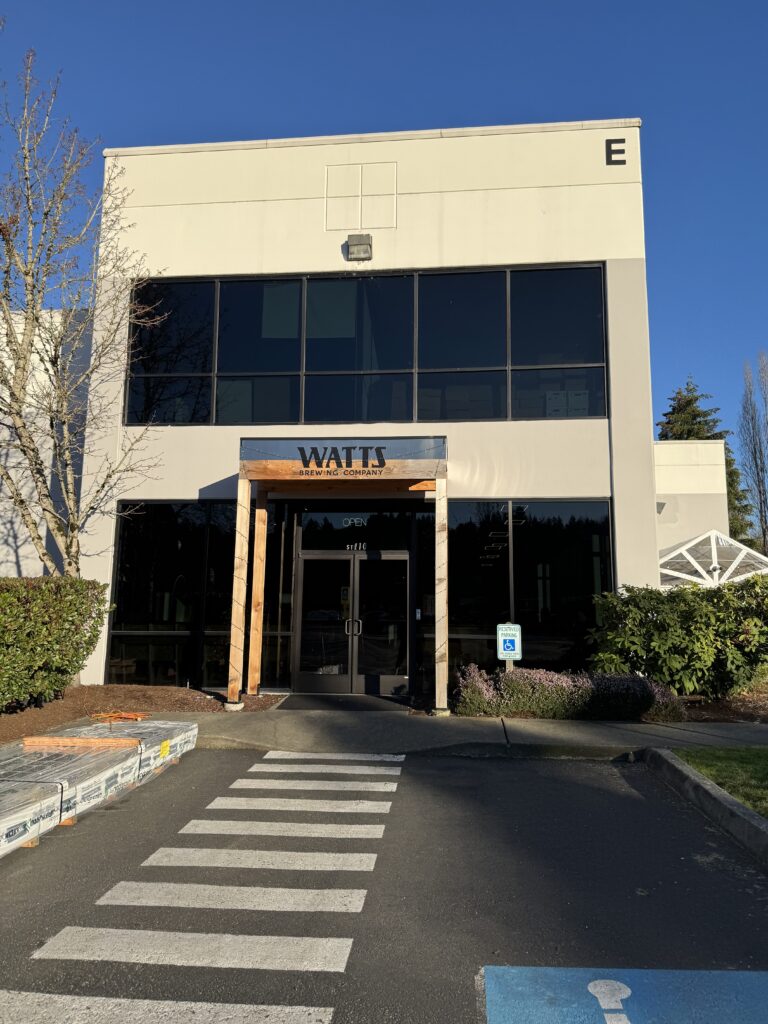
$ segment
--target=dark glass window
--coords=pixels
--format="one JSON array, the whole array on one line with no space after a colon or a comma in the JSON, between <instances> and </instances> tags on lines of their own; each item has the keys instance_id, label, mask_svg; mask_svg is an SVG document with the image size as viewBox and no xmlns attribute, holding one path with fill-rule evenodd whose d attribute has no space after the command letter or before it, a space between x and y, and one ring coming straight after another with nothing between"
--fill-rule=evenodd
<instances>
[{"instance_id":1,"label":"dark glass window","mask_svg":"<svg viewBox=\"0 0 768 1024\"><path fill-rule=\"evenodd\" d=\"M449 503L448 563L449 567L449 635L450 659L453 666L476 663L487 669L495 669L498 665L495 648L496 623L510 620L510 598L508 502L449 501Z\"/></svg>"},{"instance_id":2,"label":"dark glass window","mask_svg":"<svg viewBox=\"0 0 768 1024\"><path fill-rule=\"evenodd\" d=\"M164 503L122 506L118 527L116 573L109 670L109 682L174 685L226 685L236 511L235 502L207 502L203 503Z\"/></svg>"},{"instance_id":3,"label":"dark glass window","mask_svg":"<svg viewBox=\"0 0 768 1024\"><path fill-rule=\"evenodd\" d=\"M301 304L301 281L272 281L252 280L222 282L220 288L217 372L251 373L279 371L296 371L300 370Z\"/></svg>"},{"instance_id":4,"label":"dark glass window","mask_svg":"<svg viewBox=\"0 0 768 1024\"><path fill-rule=\"evenodd\" d=\"M204 625L206 629L229 631L231 623L231 608L236 516L236 504L232 502L214 502L207 506L208 518L207 549L205 553L204 606Z\"/></svg>"},{"instance_id":5,"label":"dark glass window","mask_svg":"<svg viewBox=\"0 0 768 1024\"><path fill-rule=\"evenodd\" d=\"M609 505L607 501L515 501L512 505L512 519L515 622L522 624L524 657L527 664L577 667L585 662L587 632L595 623L593 595L612 588Z\"/></svg>"},{"instance_id":6,"label":"dark glass window","mask_svg":"<svg viewBox=\"0 0 768 1024\"><path fill-rule=\"evenodd\" d=\"M368 422L412 420L412 374L369 374L363 375L307 375L305 379L305 395L304 422Z\"/></svg>"},{"instance_id":7,"label":"dark glass window","mask_svg":"<svg viewBox=\"0 0 768 1024\"><path fill-rule=\"evenodd\" d=\"M153 423L174 423L183 424L206 423L210 421L211 405L211 377L170 377L138 376L129 381L126 420L129 425Z\"/></svg>"},{"instance_id":8,"label":"dark glass window","mask_svg":"<svg viewBox=\"0 0 768 1024\"><path fill-rule=\"evenodd\" d=\"M605 416L606 412L604 367L600 366L568 369L534 370L512 370L512 418L517 419L567 419Z\"/></svg>"},{"instance_id":9,"label":"dark glass window","mask_svg":"<svg viewBox=\"0 0 768 1024\"><path fill-rule=\"evenodd\" d=\"M505 366L507 362L506 345L506 298L505 275L502 271L485 273L425 274L419 276L419 368L440 369Z\"/></svg>"},{"instance_id":10,"label":"dark glass window","mask_svg":"<svg viewBox=\"0 0 768 1024\"><path fill-rule=\"evenodd\" d=\"M409 369L413 364L413 278L409 276L383 276L357 279L316 279L307 281L306 370L364 371Z\"/></svg>"},{"instance_id":11,"label":"dark glass window","mask_svg":"<svg viewBox=\"0 0 768 1024\"><path fill-rule=\"evenodd\" d=\"M165 631L188 630L201 620L202 606L203 569L206 543L206 510L199 503L130 505L128 514L119 520L119 534L113 630L160 630Z\"/></svg>"},{"instance_id":12,"label":"dark glass window","mask_svg":"<svg viewBox=\"0 0 768 1024\"><path fill-rule=\"evenodd\" d=\"M217 377L216 408L216 422L222 424L294 423L299 422L300 379L298 375L286 376L269 376L256 377Z\"/></svg>"},{"instance_id":13,"label":"dark glass window","mask_svg":"<svg viewBox=\"0 0 768 1024\"><path fill-rule=\"evenodd\" d=\"M550 270L513 271L510 275L511 349L513 365L547 365L603 362L605 356L603 310L603 291L602 270L599 266Z\"/></svg>"},{"instance_id":14,"label":"dark glass window","mask_svg":"<svg viewBox=\"0 0 768 1024\"><path fill-rule=\"evenodd\" d=\"M145 326L134 326L132 348L132 373L137 374L189 374L210 372L212 366L215 286L214 281L180 282L160 281L145 282L136 291L137 316Z\"/></svg>"},{"instance_id":15,"label":"dark glass window","mask_svg":"<svg viewBox=\"0 0 768 1024\"><path fill-rule=\"evenodd\" d=\"M507 376L505 371L474 371L476 372L422 373L418 374L418 417L419 421L484 420L507 418Z\"/></svg>"}]
</instances>

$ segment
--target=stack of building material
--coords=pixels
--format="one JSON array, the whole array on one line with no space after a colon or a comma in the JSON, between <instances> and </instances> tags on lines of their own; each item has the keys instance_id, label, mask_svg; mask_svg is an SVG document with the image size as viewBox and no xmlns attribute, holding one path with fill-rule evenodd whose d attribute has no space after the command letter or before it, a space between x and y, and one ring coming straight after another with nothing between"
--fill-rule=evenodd
<instances>
[{"instance_id":1,"label":"stack of building material","mask_svg":"<svg viewBox=\"0 0 768 1024\"><path fill-rule=\"evenodd\" d=\"M80 814L117 796L134 786L147 780L195 746L198 728L196 723L148 721L119 721L73 726L55 734L25 738L22 742L0 747L0 857L19 846L36 844L42 834L60 824L72 824Z\"/></svg>"},{"instance_id":2,"label":"stack of building material","mask_svg":"<svg viewBox=\"0 0 768 1024\"><path fill-rule=\"evenodd\" d=\"M66 728L51 738L66 737L76 737L87 739L129 738L139 741L140 761L137 782L142 783L151 777L152 773L178 760L182 754L194 748L198 731L198 723L177 721L146 720L142 721L115 721Z\"/></svg>"},{"instance_id":3,"label":"stack of building material","mask_svg":"<svg viewBox=\"0 0 768 1024\"><path fill-rule=\"evenodd\" d=\"M54 744L58 737L40 737L0 748L0 783L32 783L58 787L60 822L68 821L123 792L137 783L140 763L139 744L135 742L103 747L89 744Z\"/></svg>"},{"instance_id":4,"label":"stack of building material","mask_svg":"<svg viewBox=\"0 0 768 1024\"><path fill-rule=\"evenodd\" d=\"M61 790L59 785L51 783L3 782L0 786L0 858L18 847L36 845L41 835L59 825L61 805Z\"/></svg>"}]
</instances>

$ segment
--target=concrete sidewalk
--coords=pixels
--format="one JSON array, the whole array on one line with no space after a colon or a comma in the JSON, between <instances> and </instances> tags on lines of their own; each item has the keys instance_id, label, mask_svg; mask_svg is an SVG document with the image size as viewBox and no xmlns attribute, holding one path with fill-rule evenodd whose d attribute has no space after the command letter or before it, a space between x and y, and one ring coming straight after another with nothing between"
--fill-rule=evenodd
<instances>
[{"instance_id":1,"label":"concrete sidewalk","mask_svg":"<svg viewBox=\"0 0 768 1024\"><path fill-rule=\"evenodd\" d=\"M425 752L474 756L528 756L611 757L652 747L676 748L694 746L768 746L768 725L728 723L692 723L656 724L444 717L440 718L409 714L403 707L374 713L353 710L293 711L276 709L257 713L188 715L175 713L172 718L199 722L198 749L272 749L312 752L337 751L381 753L412 753Z\"/></svg>"}]
</instances>

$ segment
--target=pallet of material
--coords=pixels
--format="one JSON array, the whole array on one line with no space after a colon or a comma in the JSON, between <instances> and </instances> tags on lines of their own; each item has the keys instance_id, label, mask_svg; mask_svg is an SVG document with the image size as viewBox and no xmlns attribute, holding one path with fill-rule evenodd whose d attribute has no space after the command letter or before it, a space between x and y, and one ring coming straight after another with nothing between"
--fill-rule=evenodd
<instances>
[{"instance_id":1,"label":"pallet of material","mask_svg":"<svg viewBox=\"0 0 768 1024\"><path fill-rule=\"evenodd\" d=\"M177 761L185 753L193 749L197 741L198 725L193 722L148 719L141 721L118 721L97 723L85 726L73 726L62 730L50 737L75 737L87 739L126 738L139 740L140 760L138 782L142 783L151 777L152 773Z\"/></svg>"},{"instance_id":2,"label":"pallet of material","mask_svg":"<svg viewBox=\"0 0 768 1024\"><path fill-rule=\"evenodd\" d=\"M70 820L90 809L126 791L137 784L140 764L140 755L138 746L100 749L89 746L64 746L41 749L26 749L22 742L0 747L0 781L56 785L59 791L61 823Z\"/></svg>"},{"instance_id":3,"label":"pallet of material","mask_svg":"<svg viewBox=\"0 0 768 1024\"><path fill-rule=\"evenodd\" d=\"M59 785L48 783L34 783L11 781L0 782L0 858L21 846L34 846L38 844L40 836L56 827L60 822L61 792Z\"/></svg>"}]
</instances>

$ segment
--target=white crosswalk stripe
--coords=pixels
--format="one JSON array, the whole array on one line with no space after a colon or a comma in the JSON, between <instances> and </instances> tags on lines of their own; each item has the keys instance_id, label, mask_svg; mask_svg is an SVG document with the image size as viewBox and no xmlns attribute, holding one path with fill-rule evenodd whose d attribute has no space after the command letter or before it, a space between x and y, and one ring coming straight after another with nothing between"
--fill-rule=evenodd
<instances>
[{"instance_id":1,"label":"white crosswalk stripe","mask_svg":"<svg viewBox=\"0 0 768 1024\"><path fill-rule=\"evenodd\" d=\"M360 791L365 792L396 792L398 784L393 782L359 781L352 782L344 781L249 778L242 778L234 781L229 788L271 789L346 792Z\"/></svg>"},{"instance_id":2,"label":"white crosswalk stripe","mask_svg":"<svg viewBox=\"0 0 768 1024\"><path fill-rule=\"evenodd\" d=\"M309 764L297 763L283 764L259 761L252 766L247 771L255 773L284 774L318 774L329 775L333 774L350 775L378 775L399 776L403 768L386 765L332 764Z\"/></svg>"},{"instance_id":3,"label":"white crosswalk stripe","mask_svg":"<svg viewBox=\"0 0 768 1024\"><path fill-rule=\"evenodd\" d=\"M278 912L306 912L361 913L366 895L366 889L299 889L257 886L240 886L173 883L148 883L124 881L117 884L97 901L97 905L173 907L224 910L244 910Z\"/></svg>"},{"instance_id":4,"label":"white crosswalk stripe","mask_svg":"<svg viewBox=\"0 0 768 1024\"><path fill-rule=\"evenodd\" d=\"M168 847L159 849L143 862L142 867L220 867L275 870L308 871L373 871L377 854L357 853L352 854L344 853L302 852L269 850L236 850L205 848Z\"/></svg>"},{"instance_id":5,"label":"white crosswalk stripe","mask_svg":"<svg viewBox=\"0 0 768 1024\"><path fill-rule=\"evenodd\" d=\"M303 838L360 839L379 839L383 837L385 825L345 824L330 824L290 822L220 820L212 819L193 819L180 830L180 834L213 835L252 835Z\"/></svg>"},{"instance_id":6,"label":"white crosswalk stripe","mask_svg":"<svg viewBox=\"0 0 768 1024\"><path fill-rule=\"evenodd\" d=\"M205 968L321 972L344 972L352 945L352 938L317 938L265 935L243 935L107 928L65 927L32 955L33 959L52 959L123 962Z\"/></svg>"},{"instance_id":7,"label":"white crosswalk stripe","mask_svg":"<svg viewBox=\"0 0 768 1024\"><path fill-rule=\"evenodd\" d=\"M307 872L307 885L290 887L224 884L233 877L216 875L216 884L177 880L178 874L169 881L120 881L96 901L106 912L110 907L153 908L205 912L200 918L213 924L211 931L195 932L133 928L65 927L32 954L32 959L154 965L273 972L344 973L354 943L352 938L228 933L225 923L234 912L316 914L361 914L367 897L366 888L312 888L310 873L373 872L377 853L335 851L162 846L142 862L142 867L154 869L211 869ZM391 763L405 761L403 754L317 753L272 750L248 769L249 777L236 779L228 788L274 792L257 796L220 796L208 803L207 811L280 812L286 820L194 818L178 831L183 835L367 841L383 839L385 825L338 821L337 815L382 815L391 812L391 800L344 798L344 793L396 793L402 768ZM134 1024L138 1020L175 1024L332 1024L335 1009L324 1006L247 1004L100 997L0 990L0 1024ZM294 791L329 793L328 798L293 796ZM328 815L327 821L300 821L296 815Z\"/></svg>"},{"instance_id":8,"label":"white crosswalk stripe","mask_svg":"<svg viewBox=\"0 0 768 1024\"><path fill-rule=\"evenodd\" d=\"M158 1024L236 1024L332 1024L333 1008L155 1000L68 995L0 990L0 1024L136 1024L139 1020Z\"/></svg>"},{"instance_id":9,"label":"white crosswalk stripe","mask_svg":"<svg viewBox=\"0 0 768 1024\"><path fill-rule=\"evenodd\" d=\"M378 754L356 753L303 753L275 750L271 750L264 755L264 760L313 761L327 760L332 761L363 761L386 762L404 762L406 754Z\"/></svg>"},{"instance_id":10,"label":"white crosswalk stripe","mask_svg":"<svg viewBox=\"0 0 768 1024\"><path fill-rule=\"evenodd\" d=\"M385 814L390 812L391 805L390 801L298 799L231 797L218 797L206 806L209 810L270 810L292 812Z\"/></svg>"}]
</instances>

